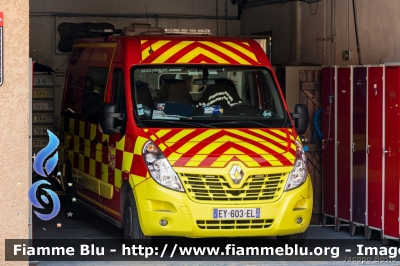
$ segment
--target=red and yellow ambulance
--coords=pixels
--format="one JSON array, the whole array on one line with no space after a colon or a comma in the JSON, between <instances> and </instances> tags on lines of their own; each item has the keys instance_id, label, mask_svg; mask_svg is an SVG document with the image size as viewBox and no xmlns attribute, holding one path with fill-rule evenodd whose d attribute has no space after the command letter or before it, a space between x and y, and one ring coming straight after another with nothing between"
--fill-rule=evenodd
<instances>
[{"instance_id":1,"label":"red and yellow ambulance","mask_svg":"<svg viewBox=\"0 0 400 266\"><path fill-rule=\"evenodd\" d=\"M67 192L68 215L74 219L78 216L82 205L122 229L126 239L146 239L152 236L212 237L273 236L290 238L299 243L303 240L311 218L313 203L312 183L307 170L307 161L299 136L305 132L308 122L308 114L305 106L297 105L294 115L289 113L270 63L259 43L249 39L203 36L205 31L189 30L182 35L148 32L140 35L134 27L127 27L121 36L111 36L105 39L82 39L75 42L71 55L63 98L59 155L63 189Z\"/></svg>"}]
</instances>

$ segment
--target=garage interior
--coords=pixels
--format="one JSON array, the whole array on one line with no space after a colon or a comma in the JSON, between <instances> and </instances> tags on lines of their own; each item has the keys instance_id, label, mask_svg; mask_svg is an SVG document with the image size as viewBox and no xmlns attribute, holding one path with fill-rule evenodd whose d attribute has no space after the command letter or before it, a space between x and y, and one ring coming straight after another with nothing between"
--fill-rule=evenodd
<instances>
[{"instance_id":1,"label":"garage interior","mask_svg":"<svg viewBox=\"0 0 400 266\"><path fill-rule=\"evenodd\" d=\"M152 27L198 29L210 29L212 35L251 38L257 40L263 48L273 65L289 109L293 113L295 104L302 103L308 106L310 122L308 130L302 137L303 144L307 146L308 170L311 176L314 190L314 207L311 225L325 225L327 230L347 230L350 236L361 235L369 240L371 236L379 235L383 245L399 241L399 178L400 174L398 149L400 122L398 118L400 62L400 52L396 47L396 40L400 38L400 29L395 27L400 21L396 13L400 8L400 2L388 0L305 0L301 1L279 0L173 0L166 4L164 0L111 1L107 0L65 1L30 0L29 56L34 61L32 111L33 120L32 125L32 155L36 153L47 145L47 128L58 135L59 129L62 94L69 57L69 47L72 40L97 34L92 29L104 28L116 30L135 24L148 24ZM33 219L33 237L40 237L47 222ZM67 226L68 221L64 218L62 227L69 228L63 234L75 234L76 238L85 236L84 231ZM101 229L90 234L102 236ZM103 238L114 237L107 233ZM118 230L111 230L117 234Z\"/></svg>"}]
</instances>

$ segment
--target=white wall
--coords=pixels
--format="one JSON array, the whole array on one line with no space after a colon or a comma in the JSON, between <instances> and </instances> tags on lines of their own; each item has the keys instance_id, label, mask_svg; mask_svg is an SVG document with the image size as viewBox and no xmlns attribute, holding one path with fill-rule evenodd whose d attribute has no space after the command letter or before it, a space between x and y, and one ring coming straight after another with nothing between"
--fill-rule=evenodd
<instances>
[{"instance_id":1,"label":"white wall","mask_svg":"<svg viewBox=\"0 0 400 266\"><path fill-rule=\"evenodd\" d=\"M273 51L272 59L276 62L291 62L296 61L296 46L292 44L297 40L294 34L296 27L300 27L300 63L325 64L337 64L341 65L358 64L357 49L352 4L352 0L321 0L318 4L318 10L316 2L311 5L311 13L309 3L298 2L300 17L296 19L293 3L279 4L245 9L243 15L243 32L247 34L259 31L272 31L273 39L272 47ZM388 62L400 62L400 50L396 47L400 38L400 18L398 14L400 10L400 1L392 0L355 0L360 52L362 64L372 64ZM342 61L342 51L348 49L352 50L352 61ZM333 44L331 40L331 29L335 37ZM327 36L324 42L324 27ZM333 11L333 19L331 19L331 11ZM310 14L317 10L315 15Z\"/></svg>"},{"instance_id":2,"label":"white wall","mask_svg":"<svg viewBox=\"0 0 400 266\"><path fill-rule=\"evenodd\" d=\"M230 0L226 1L227 15L227 19L225 19L225 0L204 0L200 1L188 0L173 0L169 1L159 0L120 0L116 1L104 0L71 0L67 1L61 0L30 0L30 55L33 60L59 71L65 71L67 67L69 54L64 54L58 51L57 47L59 39L59 35L57 30L59 25L64 22L79 23L90 22L94 23L105 22L113 24L116 29L121 29L134 23L147 23L145 5L147 5L148 17L148 22L153 26L157 26L167 28L177 27L182 28L206 28L211 30L212 35L228 36L237 36L240 32L240 20L236 19L238 10L236 5L232 5ZM218 1L218 19L211 19L216 17L216 4ZM154 17L155 14L159 16L158 20Z\"/></svg>"},{"instance_id":3,"label":"white wall","mask_svg":"<svg viewBox=\"0 0 400 266\"><path fill-rule=\"evenodd\" d=\"M55 70L64 71L67 67L69 55L59 52L57 48L59 37L57 30L59 24L66 22L76 23L91 22L95 23L100 22L105 22L113 24L116 29L120 29L133 23L147 23L147 19L143 18L106 17L65 17L43 16L30 16L30 56L35 61L51 67ZM204 19L174 19L160 18L158 21L158 27L170 28L174 27L185 28L205 28L210 29L212 34L216 36L217 28L216 20ZM228 20L228 35L233 36L237 36L240 31L240 21L236 20ZM226 31L226 20L219 20L218 25L219 31L219 35L224 36ZM157 19L150 18L149 23L153 26L157 25Z\"/></svg>"},{"instance_id":4,"label":"white wall","mask_svg":"<svg viewBox=\"0 0 400 266\"><path fill-rule=\"evenodd\" d=\"M244 9L241 22L234 19L237 15L237 5L232 5L231 1L227 0L228 30L228 35L233 36L272 31L272 62L276 64L281 63L339 64L359 64L358 60L352 4L352 0L322 0L311 5L301 2L291 2L284 4L266 5L252 8ZM58 54L56 49L58 34L55 30L61 22L108 22L119 28L134 22L146 23L145 14L145 4L149 15L149 22L154 26L167 27L177 27L210 28L213 34L225 35L225 0L218 0L172 0L168 1L162 0L84 0L30 0L30 55L33 59L57 69L62 70L66 68L67 56ZM392 0L355 0L357 13L359 44L362 64L371 64L400 61L400 52L397 48L397 41L400 37L400 17L397 13L400 9L400 1ZM344 50L352 50L352 61L342 61L342 54ZM218 32L216 19L207 19L216 15L216 4L218 2L219 17ZM75 17L68 17L64 14L82 14ZM157 20L152 17L156 14L161 17Z\"/></svg>"},{"instance_id":5,"label":"white wall","mask_svg":"<svg viewBox=\"0 0 400 266\"><path fill-rule=\"evenodd\" d=\"M352 0L322 0L311 5L301 2L270 5L244 9L241 22L233 19L228 20L228 35L233 36L240 34L247 34L272 31L272 60L274 64L291 62L317 64L359 64L358 60L352 4ZM136 22L146 23L146 19L136 17L145 15L145 3L150 14L178 16L197 16L197 19L169 18L161 18L157 20L150 16L149 22L154 26L168 27L179 27L210 28L213 34L217 34L217 21L213 19L205 19L204 16L211 17L215 16L216 0L195 1L191 0L172 0L166 5L164 0L143 0L133 1L123 0L115 1L101 0L93 2L86 0L84 5L78 5L78 0L65 1L57 0L31 0L30 51L30 56L39 62L61 70L66 69L67 55L58 55L56 49L58 34L55 30L61 22L110 22L117 28ZM400 1L390 0L355 0L356 5L361 63L366 64L371 64L400 61L400 52L397 48L396 42L400 37L400 18L397 13L400 9ZM218 0L219 17L218 30L219 35L225 35L225 0ZM65 17L57 13L73 13L105 15L101 17L81 16L77 17ZM237 5L233 5L227 0L228 14L229 18L237 16ZM342 61L342 54L344 50L352 50L352 61Z\"/></svg>"},{"instance_id":6,"label":"white wall","mask_svg":"<svg viewBox=\"0 0 400 266\"><path fill-rule=\"evenodd\" d=\"M296 60L292 51L292 43L294 39L293 29L292 26L294 22L292 13L294 4L292 3L284 3L286 4L268 5L246 9L244 9L242 16L242 34L247 35L254 33L265 32L272 31L272 62L276 64L281 63L288 63Z\"/></svg>"},{"instance_id":7,"label":"white wall","mask_svg":"<svg viewBox=\"0 0 400 266\"><path fill-rule=\"evenodd\" d=\"M30 0L30 13L47 13L80 14L97 14L124 15L145 14L146 12L145 7L146 5L148 14L169 14L192 15L197 15L212 16L216 15L216 4L218 1L218 12L220 16L225 15L225 0L167 0L84 0ZM232 5L230 0L227 0L227 16L237 16L237 9L238 5Z\"/></svg>"}]
</instances>

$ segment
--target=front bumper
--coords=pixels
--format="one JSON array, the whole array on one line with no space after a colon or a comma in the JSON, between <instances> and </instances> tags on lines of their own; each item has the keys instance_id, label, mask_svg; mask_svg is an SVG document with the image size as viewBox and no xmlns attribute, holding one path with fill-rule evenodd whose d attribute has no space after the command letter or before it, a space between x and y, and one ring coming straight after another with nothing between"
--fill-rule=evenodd
<instances>
[{"instance_id":1,"label":"front bumper","mask_svg":"<svg viewBox=\"0 0 400 266\"><path fill-rule=\"evenodd\" d=\"M269 203L258 203L222 204L217 204L213 203L207 204L194 202L188 197L186 193L177 192L160 186L151 178L135 187L134 192L139 214L140 225L144 234L148 236L180 236L196 238L197 237L229 237L270 236L287 235L301 233L307 229L311 219L313 203L312 183L308 175L306 182L298 188L285 192L282 195L277 201ZM245 221L231 220L228 222L224 222L213 220L212 214L214 208L260 208L261 214L259 219L245 219ZM159 225L162 219L168 220L168 224L164 226ZM302 222L297 221L301 216Z\"/></svg>"}]
</instances>

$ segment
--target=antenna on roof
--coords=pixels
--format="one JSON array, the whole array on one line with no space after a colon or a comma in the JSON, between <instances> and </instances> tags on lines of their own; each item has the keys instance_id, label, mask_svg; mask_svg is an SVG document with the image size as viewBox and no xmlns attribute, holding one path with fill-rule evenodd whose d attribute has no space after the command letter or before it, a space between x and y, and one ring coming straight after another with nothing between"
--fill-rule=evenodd
<instances>
[{"instance_id":1,"label":"antenna on roof","mask_svg":"<svg viewBox=\"0 0 400 266\"><path fill-rule=\"evenodd\" d=\"M149 54L150 54L154 53L153 52L151 45L150 34L150 26L148 20L147 7L146 3L145 6L146 14L148 29L148 38L150 43L149 52L148 50Z\"/></svg>"}]
</instances>

